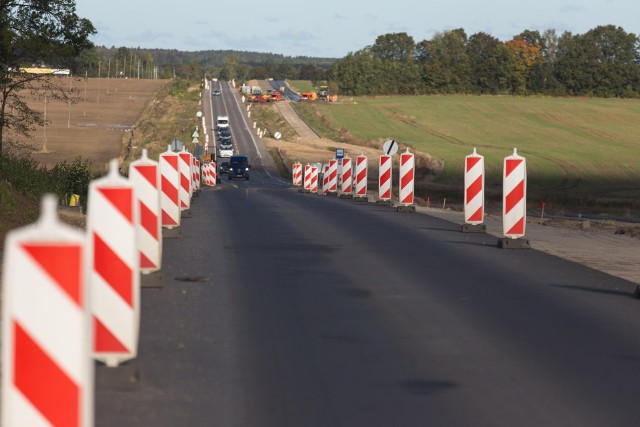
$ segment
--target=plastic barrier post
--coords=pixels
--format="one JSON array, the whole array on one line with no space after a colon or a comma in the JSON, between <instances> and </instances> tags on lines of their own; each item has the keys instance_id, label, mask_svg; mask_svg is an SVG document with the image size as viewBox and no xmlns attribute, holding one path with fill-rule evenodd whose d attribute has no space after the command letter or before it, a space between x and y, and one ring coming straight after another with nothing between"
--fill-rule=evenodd
<instances>
[{"instance_id":1,"label":"plastic barrier post","mask_svg":"<svg viewBox=\"0 0 640 427\"><path fill-rule=\"evenodd\" d=\"M329 192L329 165L327 165L323 164L323 173L322 194L326 196Z\"/></svg>"},{"instance_id":2,"label":"plastic barrier post","mask_svg":"<svg viewBox=\"0 0 640 427\"><path fill-rule=\"evenodd\" d=\"M304 178L304 190L310 191L311 189L311 168L312 168L308 163L305 167Z\"/></svg>"},{"instance_id":3,"label":"plastic barrier post","mask_svg":"<svg viewBox=\"0 0 640 427\"><path fill-rule=\"evenodd\" d=\"M179 152L179 161L180 183L179 189L180 205L181 212L182 211L190 209L190 205L193 188L192 187L191 161L192 155L183 146L183 151Z\"/></svg>"},{"instance_id":4,"label":"plastic barrier post","mask_svg":"<svg viewBox=\"0 0 640 427\"><path fill-rule=\"evenodd\" d=\"M329 163L328 174L328 193L337 193L337 185L338 159L331 159Z\"/></svg>"},{"instance_id":5,"label":"plastic barrier post","mask_svg":"<svg viewBox=\"0 0 640 427\"><path fill-rule=\"evenodd\" d=\"M168 146L168 150L160 155L159 158L161 177L161 208L162 212L161 219L161 225L166 228L171 229L175 227L179 227L181 222L179 190L180 185L179 162L179 156L171 150L171 146Z\"/></svg>"},{"instance_id":6,"label":"plastic barrier post","mask_svg":"<svg viewBox=\"0 0 640 427\"><path fill-rule=\"evenodd\" d=\"M211 184L214 188L217 184L217 166L216 162L211 162L210 165L210 174Z\"/></svg>"},{"instance_id":7,"label":"plastic barrier post","mask_svg":"<svg viewBox=\"0 0 640 427\"><path fill-rule=\"evenodd\" d=\"M196 191L200 189L201 180L200 175L200 163L198 159L194 156L192 158L192 169L193 183L193 187L194 191Z\"/></svg>"},{"instance_id":8,"label":"plastic barrier post","mask_svg":"<svg viewBox=\"0 0 640 427\"><path fill-rule=\"evenodd\" d=\"M292 171L292 183L294 187L300 187L302 184L302 164L298 162L297 162L293 164Z\"/></svg>"},{"instance_id":9,"label":"plastic barrier post","mask_svg":"<svg viewBox=\"0 0 640 427\"><path fill-rule=\"evenodd\" d=\"M367 157L362 154L356 158L355 185L355 196L359 198L363 198L367 197L367 176L368 170Z\"/></svg>"},{"instance_id":10,"label":"plastic barrier post","mask_svg":"<svg viewBox=\"0 0 640 427\"><path fill-rule=\"evenodd\" d=\"M129 180L134 189L139 211L139 221L137 225L137 238L141 273L148 274L160 270L162 255L162 239L161 212L160 170L159 163L149 159L147 149L143 149L141 158L131 163L129 169Z\"/></svg>"},{"instance_id":11,"label":"plastic barrier post","mask_svg":"<svg viewBox=\"0 0 640 427\"><path fill-rule=\"evenodd\" d=\"M484 218L484 179L485 174L484 163L484 157L478 154L475 147L472 154L465 157L464 188L464 218L465 222L462 226L462 232L470 233L471 232L485 232L487 227L483 224Z\"/></svg>"},{"instance_id":12,"label":"plastic barrier post","mask_svg":"<svg viewBox=\"0 0 640 427\"><path fill-rule=\"evenodd\" d=\"M203 185L211 186L210 179L209 171L210 165L209 163L204 163L202 166L202 176L201 180Z\"/></svg>"},{"instance_id":13,"label":"plastic barrier post","mask_svg":"<svg viewBox=\"0 0 640 427\"><path fill-rule=\"evenodd\" d=\"M517 154L517 149L514 148L514 154L504 159L503 180L503 233L505 237L512 239L517 239L525 236L526 218L526 159Z\"/></svg>"},{"instance_id":14,"label":"plastic barrier post","mask_svg":"<svg viewBox=\"0 0 640 427\"><path fill-rule=\"evenodd\" d=\"M389 202L391 199L392 165L392 160L391 156L387 155L381 155L379 161L379 200L385 202Z\"/></svg>"},{"instance_id":15,"label":"plastic barrier post","mask_svg":"<svg viewBox=\"0 0 640 427\"><path fill-rule=\"evenodd\" d=\"M135 199L133 186L119 174L117 159L110 162L109 174L105 177L94 181L89 185L89 199L87 215L89 278L91 309L93 317L94 335L93 355L96 360L104 362L108 367L114 367L125 361L135 358L137 354L140 310L140 289L139 256L136 243L136 226L139 214Z\"/></svg>"},{"instance_id":16,"label":"plastic barrier post","mask_svg":"<svg viewBox=\"0 0 640 427\"><path fill-rule=\"evenodd\" d=\"M311 169L310 174L311 176L310 181L311 179L310 186L310 192L314 194L318 192L318 167L313 166Z\"/></svg>"},{"instance_id":17,"label":"plastic barrier post","mask_svg":"<svg viewBox=\"0 0 640 427\"><path fill-rule=\"evenodd\" d=\"M352 197L353 178L352 177L352 162L350 158L346 157L341 159L341 168L342 172L341 177L341 197Z\"/></svg>"},{"instance_id":18,"label":"plastic barrier post","mask_svg":"<svg viewBox=\"0 0 640 427\"><path fill-rule=\"evenodd\" d=\"M85 234L59 221L56 213L57 201L54 195L46 195L42 201L42 214L37 223L9 232L5 241L2 288L2 425L6 427L39 426L58 426L89 427L94 425L94 363L90 355L92 338L88 294L85 284L84 266L86 242Z\"/></svg>"},{"instance_id":19,"label":"plastic barrier post","mask_svg":"<svg viewBox=\"0 0 640 427\"><path fill-rule=\"evenodd\" d=\"M415 164L415 156L411 153L408 150L400 156L400 176L399 199L400 204L406 206L413 205L414 201Z\"/></svg>"}]
</instances>

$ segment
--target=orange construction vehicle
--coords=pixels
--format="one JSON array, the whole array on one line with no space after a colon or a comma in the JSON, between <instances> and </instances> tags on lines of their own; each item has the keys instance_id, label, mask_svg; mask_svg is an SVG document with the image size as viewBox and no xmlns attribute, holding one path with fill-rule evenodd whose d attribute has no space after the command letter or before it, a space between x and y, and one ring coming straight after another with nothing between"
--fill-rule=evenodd
<instances>
[{"instance_id":1,"label":"orange construction vehicle","mask_svg":"<svg viewBox=\"0 0 640 427\"><path fill-rule=\"evenodd\" d=\"M303 92L301 95L301 99L304 100L308 100L315 101L317 98L317 93L315 92Z\"/></svg>"},{"instance_id":2,"label":"orange construction vehicle","mask_svg":"<svg viewBox=\"0 0 640 427\"><path fill-rule=\"evenodd\" d=\"M270 96L271 101L281 101L282 99L281 93L277 91L275 91L271 93Z\"/></svg>"}]
</instances>

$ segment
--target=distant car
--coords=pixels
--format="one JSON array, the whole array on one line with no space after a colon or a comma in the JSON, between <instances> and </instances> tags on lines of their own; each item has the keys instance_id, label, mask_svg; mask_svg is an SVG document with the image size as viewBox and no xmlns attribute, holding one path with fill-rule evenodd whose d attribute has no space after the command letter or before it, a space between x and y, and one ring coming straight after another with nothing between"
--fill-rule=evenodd
<instances>
[{"instance_id":1,"label":"distant car","mask_svg":"<svg viewBox=\"0 0 640 427\"><path fill-rule=\"evenodd\" d=\"M223 128L218 130L218 136L222 137L227 136L231 136L231 132L230 132L229 128Z\"/></svg>"},{"instance_id":2,"label":"distant car","mask_svg":"<svg viewBox=\"0 0 640 427\"><path fill-rule=\"evenodd\" d=\"M212 95L217 96L221 95L221 91L217 89L215 89L212 91Z\"/></svg>"},{"instance_id":3,"label":"distant car","mask_svg":"<svg viewBox=\"0 0 640 427\"><path fill-rule=\"evenodd\" d=\"M229 170L229 162L222 162L219 167L219 173L220 175L224 174L228 174Z\"/></svg>"}]
</instances>

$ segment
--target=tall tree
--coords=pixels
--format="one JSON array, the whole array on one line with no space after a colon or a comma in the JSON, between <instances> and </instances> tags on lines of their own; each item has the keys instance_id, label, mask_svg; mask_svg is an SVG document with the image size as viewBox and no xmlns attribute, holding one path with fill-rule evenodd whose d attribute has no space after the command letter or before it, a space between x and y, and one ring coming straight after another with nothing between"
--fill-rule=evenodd
<instances>
[{"instance_id":1,"label":"tall tree","mask_svg":"<svg viewBox=\"0 0 640 427\"><path fill-rule=\"evenodd\" d=\"M442 33L436 34L432 40L420 43L417 50L417 57L422 61L422 78L430 92L453 93L464 93L469 91L471 87L471 67L469 57L466 50L467 38L466 33L462 28Z\"/></svg>"},{"instance_id":2,"label":"tall tree","mask_svg":"<svg viewBox=\"0 0 640 427\"><path fill-rule=\"evenodd\" d=\"M63 89L68 85L63 85L49 74L35 74L23 72L23 68L35 65L46 65L53 68L69 68L80 51L93 47L88 37L97 31L89 20L78 17L74 0L0 0L0 154L2 153L7 130L11 130L19 137L29 136L35 125L41 125L45 122L42 114L29 107L24 97L26 93L42 97L46 96L70 102L70 94Z\"/></svg>"},{"instance_id":3,"label":"tall tree","mask_svg":"<svg viewBox=\"0 0 640 427\"><path fill-rule=\"evenodd\" d=\"M383 61L394 61L404 63L412 63L414 58L415 50L415 43L413 38L403 31L399 33L391 33L379 36L377 38L373 46L371 46L371 53L376 57Z\"/></svg>"}]
</instances>

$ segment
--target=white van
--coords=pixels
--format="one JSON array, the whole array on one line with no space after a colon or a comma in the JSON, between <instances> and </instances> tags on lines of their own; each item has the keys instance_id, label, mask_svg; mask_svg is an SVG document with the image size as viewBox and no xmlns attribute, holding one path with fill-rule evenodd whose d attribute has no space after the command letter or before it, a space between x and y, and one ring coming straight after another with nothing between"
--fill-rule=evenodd
<instances>
[{"instance_id":1,"label":"white van","mask_svg":"<svg viewBox=\"0 0 640 427\"><path fill-rule=\"evenodd\" d=\"M227 116L217 116L217 122L216 120L217 129L224 128L228 128L229 126L229 117Z\"/></svg>"}]
</instances>

